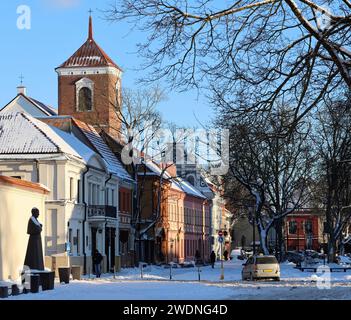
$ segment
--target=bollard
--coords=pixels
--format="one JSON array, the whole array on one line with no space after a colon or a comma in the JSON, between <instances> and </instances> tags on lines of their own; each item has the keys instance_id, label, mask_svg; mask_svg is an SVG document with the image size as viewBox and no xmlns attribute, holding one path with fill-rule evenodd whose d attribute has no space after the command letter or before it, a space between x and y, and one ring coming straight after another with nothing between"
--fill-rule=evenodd
<instances>
[{"instance_id":1,"label":"bollard","mask_svg":"<svg viewBox=\"0 0 351 320\"><path fill-rule=\"evenodd\" d=\"M172 264L170 264L170 280L172 280Z\"/></svg>"},{"instance_id":2,"label":"bollard","mask_svg":"<svg viewBox=\"0 0 351 320\"><path fill-rule=\"evenodd\" d=\"M37 274L31 274L30 279L30 292L35 294L39 292L40 282L40 276Z\"/></svg>"},{"instance_id":3,"label":"bollard","mask_svg":"<svg viewBox=\"0 0 351 320\"><path fill-rule=\"evenodd\" d=\"M0 299L3 299L8 298L8 287L6 286L1 286L0 289Z\"/></svg>"},{"instance_id":4,"label":"bollard","mask_svg":"<svg viewBox=\"0 0 351 320\"><path fill-rule=\"evenodd\" d=\"M198 268L198 280L200 283L201 279L201 270L199 266Z\"/></svg>"},{"instance_id":5,"label":"bollard","mask_svg":"<svg viewBox=\"0 0 351 320\"><path fill-rule=\"evenodd\" d=\"M20 295L20 291L18 286L17 284L13 284L11 287L11 294L12 296L16 296Z\"/></svg>"},{"instance_id":6,"label":"bollard","mask_svg":"<svg viewBox=\"0 0 351 320\"><path fill-rule=\"evenodd\" d=\"M61 284L63 283L68 284L69 284L70 280L71 267L60 267L58 268L59 272L59 280Z\"/></svg>"}]
</instances>

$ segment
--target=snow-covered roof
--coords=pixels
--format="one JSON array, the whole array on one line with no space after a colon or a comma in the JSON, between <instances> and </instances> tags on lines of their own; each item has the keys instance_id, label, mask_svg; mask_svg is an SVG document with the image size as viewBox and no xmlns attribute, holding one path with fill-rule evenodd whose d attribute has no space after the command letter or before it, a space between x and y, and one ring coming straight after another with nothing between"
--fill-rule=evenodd
<instances>
[{"instance_id":1,"label":"snow-covered roof","mask_svg":"<svg viewBox=\"0 0 351 320\"><path fill-rule=\"evenodd\" d=\"M68 133L57 128L52 126L49 127L58 135L68 144L84 159L87 164L89 161L96 153L78 139L72 134Z\"/></svg>"},{"instance_id":2,"label":"snow-covered roof","mask_svg":"<svg viewBox=\"0 0 351 320\"><path fill-rule=\"evenodd\" d=\"M30 105L35 111L31 113L36 113L43 116L56 116L58 111L53 108L38 100L28 96L20 92L17 96L6 105L2 108L1 107L0 112L5 113L7 113L29 112L29 111L25 109L28 109Z\"/></svg>"},{"instance_id":3,"label":"snow-covered roof","mask_svg":"<svg viewBox=\"0 0 351 320\"><path fill-rule=\"evenodd\" d=\"M177 178L176 181L181 189L187 194L193 196L198 197L203 199L207 199L200 191L185 180L181 178Z\"/></svg>"},{"instance_id":4,"label":"snow-covered roof","mask_svg":"<svg viewBox=\"0 0 351 320\"><path fill-rule=\"evenodd\" d=\"M172 182L172 189L179 190L177 191L182 191L187 194L193 196L204 199L207 199L202 193L188 182L185 180L179 177L173 177L166 171L168 170L162 170L161 167L151 160L147 160L145 163L147 168L154 174L158 175L159 177L162 173L163 174L163 178L168 180ZM141 173L142 175L145 173Z\"/></svg>"},{"instance_id":5,"label":"snow-covered roof","mask_svg":"<svg viewBox=\"0 0 351 320\"><path fill-rule=\"evenodd\" d=\"M105 161L110 172L116 174L119 178L127 180L133 181L129 174L118 159L113 153L106 143L93 126L73 118L72 120L84 135L88 139L95 149L101 156Z\"/></svg>"},{"instance_id":6,"label":"snow-covered roof","mask_svg":"<svg viewBox=\"0 0 351 320\"><path fill-rule=\"evenodd\" d=\"M25 154L28 155L36 155L63 154L82 160L85 158L78 153L82 150L75 144L77 150L64 140L58 132L46 124L24 113L19 113L15 114L0 114L0 155L8 155L15 158Z\"/></svg>"}]
</instances>

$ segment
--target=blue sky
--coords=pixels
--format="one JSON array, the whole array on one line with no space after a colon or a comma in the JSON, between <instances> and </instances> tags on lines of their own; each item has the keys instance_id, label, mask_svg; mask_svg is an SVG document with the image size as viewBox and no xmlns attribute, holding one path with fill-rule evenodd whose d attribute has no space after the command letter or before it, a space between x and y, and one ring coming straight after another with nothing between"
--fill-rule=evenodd
<instances>
[{"instance_id":1,"label":"blue sky","mask_svg":"<svg viewBox=\"0 0 351 320\"><path fill-rule=\"evenodd\" d=\"M141 61L135 53L135 44L143 40L144 34L137 31L130 32L130 25L123 23L110 24L102 19L98 9L104 9L111 0L0 0L0 18L1 55L0 64L1 71L0 82L0 106L6 105L16 94L16 88L20 81L19 77L23 73L24 83L28 89L28 95L57 108L57 76L54 70L81 46L86 39L88 30L88 10L92 7L94 20L94 37L97 42L117 64L121 66L125 72L123 79L123 86L130 88L137 88L136 80L141 75L134 70L140 66ZM159 109L166 120L171 121L183 126L199 126L196 118L205 124L213 115L212 109L204 98L195 91L190 91L185 93L167 92L168 99L160 105ZM17 8L21 5L28 5L31 10L31 30L18 30L17 25Z\"/></svg>"}]
</instances>

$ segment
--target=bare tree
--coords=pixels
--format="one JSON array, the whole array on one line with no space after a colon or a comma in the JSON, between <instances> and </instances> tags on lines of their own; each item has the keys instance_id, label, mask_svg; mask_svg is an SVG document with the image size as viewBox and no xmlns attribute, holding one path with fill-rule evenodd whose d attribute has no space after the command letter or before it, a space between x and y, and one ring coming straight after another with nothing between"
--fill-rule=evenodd
<instances>
[{"instance_id":1,"label":"bare tree","mask_svg":"<svg viewBox=\"0 0 351 320\"><path fill-rule=\"evenodd\" d=\"M330 103L320 110L316 115L317 124L314 139L319 157L319 166L320 170L318 194L320 203L324 204L326 217L326 232L328 235L328 259L334 262L338 245L342 246L345 239L343 233L350 224L351 212L351 121L350 102L348 100L335 103Z\"/></svg>"},{"instance_id":2,"label":"bare tree","mask_svg":"<svg viewBox=\"0 0 351 320\"><path fill-rule=\"evenodd\" d=\"M128 20L148 35L144 43L138 44L139 53L146 59L143 68L148 68L150 72L146 80L156 80L166 77L173 85L182 87L193 86L210 88L214 93L214 99L235 112L262 111L271 110L275 103L284 102L294 109L291 121L294 125L325 98L334 95L351 86L351 81L349 69L351 62L350 40L351 32L351 1L347 0L237 0L220 1L208 0L118 0L105 11L107 19L111 21Z\"/></svg>"},{"instance_id":3,"label":"bare tree","mask_svg":"<svg viewBox=\"0 0 351 320\"><path fill-rule=\"evenodd\" d=\"M305 123L301 123L287 136L284 130L293 110L286 107L279 107L264 120L253 126L251 122L247 123L246 120L232 122L228 125L231 131L230 145L231 145L229 178L237 180L249 193L254 200L254 217L260 236L261 247L265 255L269 253L267 238L271 229L275 228L278 239L279 248L275 248L281 253L280 258L283 258L284 252L283 220L287 215L303 205L309 196L307 192L310 179L313 160L311 156L309 143L307 138L311 127Z\"/></svg>"}]
</instances>

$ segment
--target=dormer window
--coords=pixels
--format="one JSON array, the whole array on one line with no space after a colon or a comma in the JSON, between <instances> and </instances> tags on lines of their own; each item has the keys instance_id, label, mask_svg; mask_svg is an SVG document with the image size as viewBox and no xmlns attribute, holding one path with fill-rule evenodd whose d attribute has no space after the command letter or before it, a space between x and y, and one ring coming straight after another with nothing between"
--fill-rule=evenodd
<instances>
[{"instance_id":1,"label":"dormer window","mask_svg":"<svg viewBox=\"0 0 351 320\"><path fill-rule=\"evenodd\" d=\"M77 103L76 107L77 111L82 112L88 112L93 111L94 91L94 85L93 81L87 78L83 78L76 83L76 99Z\"/></svg>"}]
</instances>

